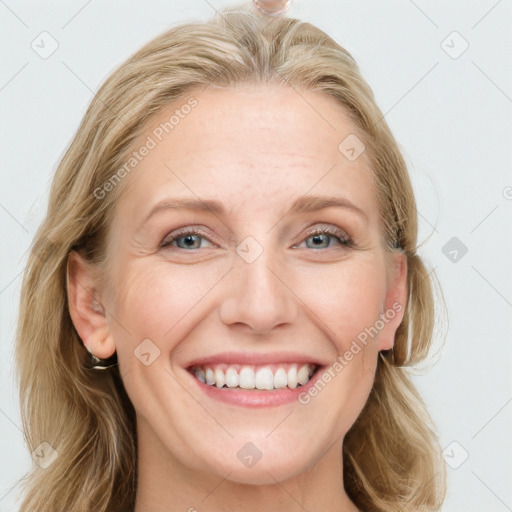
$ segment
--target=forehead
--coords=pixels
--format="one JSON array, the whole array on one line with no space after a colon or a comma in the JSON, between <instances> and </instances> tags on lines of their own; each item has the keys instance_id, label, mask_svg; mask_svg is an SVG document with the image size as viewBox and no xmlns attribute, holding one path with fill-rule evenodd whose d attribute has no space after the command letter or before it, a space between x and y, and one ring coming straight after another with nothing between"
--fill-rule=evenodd
<instances>
[{"instance_id":1,"label":"forehead","mask_svg":"<svg viewBox=\"0 0 512 512\"><path fill-rule=\"evenodd\" d=\"M340 105L326 93L298 90L291 87L245 85L232 88L210 88L192 91L154 116L148 127L133 145L136 151L146 145L151 148L138 161L126 179L128 187L117 208L128 209L135 218L145 214L153 204L170 196L183 196L210 199L218 198L232 211L243 205L250 205L254 212L263 211L267 212L270 204L282 210L287 201L309 193L332 195L338 193L359 203L372 213L377 214L373 194L369 161L365 151L357 158L347 158L347 140L359 153L363 136Z\"/></svg>"}]
</instances>

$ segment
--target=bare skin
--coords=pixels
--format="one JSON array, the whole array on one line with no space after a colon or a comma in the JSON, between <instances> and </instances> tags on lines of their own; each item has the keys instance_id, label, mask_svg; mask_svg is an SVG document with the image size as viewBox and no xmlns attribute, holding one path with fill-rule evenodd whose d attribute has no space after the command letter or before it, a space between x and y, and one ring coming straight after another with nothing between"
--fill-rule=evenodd
<instances>
[{"instance_id":1,"label":"bare skin","mask_svg":"<svg viewBox=\"0 0 512 512\"><path fill-rule=\"evenodd\" d=\"M306 404L295 401L276 406L244 407L217 400L204 393L188 369L192 361L226 352L263 355L284 354L312 357L329 368L363 330L375 324L381 314L406 300L406 258L401 252L387 253L383 245L381 220L366 153L351 162L337 147L347 136L359 133L342 109L327 95L284 87L244 86L191 92L198 105L164 136L125 179L127 186L116 208L108 248L110 276L107 282L98 280L88 265L74 253L70 261L68 291L73 322L89 351L104 359L117 351L123 381L137 413L138 482L135 512L222 511L354 512L358 510L343 488L342 444L345 435L362 410L372 386L379 351L391 348L403 314L403 308ZM157 202L176 197L220 201L225 207L224 213L173 208L162 209L145 220ZM344 198L346 205L293 213L288 211L296 199L316 194ZM160 112L133 147L139 147L185 100ZM250 443L262 456L250 467L241 460L240 451ZM146 366L134 353L145 339L153 362ZM336 227L336 233L310 235L309 228ZM242 247L251 254L262 253L249 263L236 249ZM200 234L190 234L189 227L199 228Z\"/></svg>"}]
</instances>

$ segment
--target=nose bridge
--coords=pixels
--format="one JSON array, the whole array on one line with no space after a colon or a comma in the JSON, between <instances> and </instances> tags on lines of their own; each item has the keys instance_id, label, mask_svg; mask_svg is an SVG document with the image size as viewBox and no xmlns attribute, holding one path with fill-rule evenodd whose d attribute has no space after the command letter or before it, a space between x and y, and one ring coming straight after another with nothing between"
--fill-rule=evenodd
<instances>
[{"instance_id":1,"label":"nose bridge","mask_svg":"<svg viewBox=\"0 0 512 512\"><path fill-rule=\"evenodd\" d=\"M265 246L252 237L247 237L237 246L231 278L221 311L224 322L228 324L243 323L251 327L254 331L267 332L277 325L294 322L296 312L296 307L293 294L286 284L286 277L282 260L276 249L269 247L271 237L267 235Z\"/></svg>"},{"instance_id":2,"label":"nose bridge","mask_svg":"<svg viewBox=\"0 0 512 512\"><path fill-rule=\"evenodd\" d=\"M259 254L255 253L256 247L250 247L249 253L242 253L242 249L243 245L241 244L237 251L238 257L237 265L239 266L239 271L246 286L245 292L255 300L265 298L269 301L275 299L276 294L282 293L278 284L282 283L277 277L280 268L276 251L269 248L262 249Z\"/></svg>"}]
</instances>

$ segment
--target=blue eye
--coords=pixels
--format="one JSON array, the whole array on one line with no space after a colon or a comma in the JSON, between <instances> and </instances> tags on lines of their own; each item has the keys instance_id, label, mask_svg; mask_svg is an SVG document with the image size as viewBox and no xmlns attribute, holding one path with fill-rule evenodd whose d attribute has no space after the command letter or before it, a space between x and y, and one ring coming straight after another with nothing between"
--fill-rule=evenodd
<instances>
[{"instance_id":1,"label":"blue eye","mask_svg":"<svg viewBox=\"0 0 512 512\"><path fill-rule=\"evenodd\" d=\"M319 249L326 249L333 245L330 241L334 239L338 241L334 245L338 245L348 247L353 247L353 242L349 236L342 230L334 226L322 226L322 227L310 230L307 235L304 241L310 240L314 241L312 246L308 246L308 248ZM212 244L202 231L191 228L191 229L184 228L169 238L165 238L160 244L160 248L164 248L171 247L174 243L177 248L185 250L193 250L201 248L201 241L205 240Z\"/></svg>"},{"instance_id":2,"label":"blue eye","mask_svg":"<svg viewBox=\"0 0 512 512\"><path fill-rule=\"evenodd\" d=\"M199 249L201 245L201 240L208 240L202 233L203 232L193 229L191 229L186 231L182 230L181 233L176 233L173 237L164 239L160 245L161 248L165 248L171 246L175 241L178 248L187 250L190 249ZM184 242L180 245L180 241Z\"/></svg>"},{"instance_id":3,"label":"blue eye","mask_svg":"<svg viewBox=\"0 0 512 512\"><path fill-rule=\"evenodd\" d=\"M342 230L334 226L323 226L323 227L314 229L308 232L308 235L305 241L310 239L314 241L313 247L308 248L324 249L331 246L330 240L335 239L339 242L334 245L340 245L348 247L352 247L353 243L349 236Z\"/></svg>"}]
</instances>

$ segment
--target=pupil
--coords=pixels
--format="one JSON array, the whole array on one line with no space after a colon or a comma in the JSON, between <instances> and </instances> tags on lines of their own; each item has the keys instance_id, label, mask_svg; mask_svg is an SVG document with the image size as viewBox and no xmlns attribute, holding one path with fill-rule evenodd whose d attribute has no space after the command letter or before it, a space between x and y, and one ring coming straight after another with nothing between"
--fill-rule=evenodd
<instances>
[{"instance_id":1,"label":"pupil","mask_svg":"<svg viewBox=\"0 0 512 512\"><path fill-rule=\"evenodd\" d=\"M194 244L194 237L197 235L188 235L184 237L184 239L185 245L189 246L193 246Z\"/></svg>"},{"instance_id":2,"label":"pupil","mask_svg":"<svg viewBox=\"0 0 512 512\"><path fill-rule=\"evenodd\" d=\"M326 238L324 234L318 234L313 236L314 243L315 245L322 244L322 237ZM318 241L318 244L317 243Z\"/></svg>"}]
</instances>

